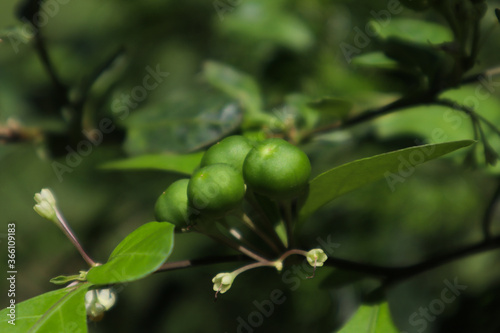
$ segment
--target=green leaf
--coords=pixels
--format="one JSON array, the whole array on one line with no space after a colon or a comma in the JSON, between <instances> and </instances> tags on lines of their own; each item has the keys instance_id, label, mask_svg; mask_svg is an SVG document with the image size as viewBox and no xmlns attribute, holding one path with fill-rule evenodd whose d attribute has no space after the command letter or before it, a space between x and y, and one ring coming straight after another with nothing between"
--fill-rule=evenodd
<instances>
[{"instance_id":1,"label":"green leaf","mask_svg":"<svg viewBox=\"0 0 500 333\"><path fill-rule=\"evenodd\" d=\"M255 0L241 3L230 15L225 15L220 23L220 27L223 31L240 39L246 39L255 43L258 47L262 47L261 44L273 44L291 49L295 51L304 51L313 45L314 39L314 35L309 27L297 16L291 13L287 9L287 1L281 1Z\"/></svg>"},{"instance_id":2,"label":"green leaf","mask_svg":"<svg viewBox=\"0 0 500 333\"><path fill-rule=\"evenodd\" d=\"M153 104L130 115L124 122L127 132L127 138L125 142L125 150L132 155L139 155L170 152L182 153L199 149L218 140L222 137L236 130L240 125L242 118L241 108L235 103L230 101L227 96L212 92L208 93L201 91L199 93L191 92L183 96L183 100L171 100L160 103Z\"/></svg>"},{"instance_id":3,"label":"green leaf","mask_svg":"<svg viewBox=\"0 0 500 333\"><path fill-rule=\"evenodd\" d=\"M372 123L375 129L377 136L383 139L388 139L409 134L415 137L419 137L428 142L440 142L461 140L473 137L474 132L470 117L465 113L448 107L437 105L429 105L409 108L402 112L398 112L376 119ZM488 98L487 88L484 96L476 94L477 85L462 87L444 92L440 97L475 109L483 118L496 125L500 124L500 101L495 98ZM483 130L488 142L500 153L500 137L482 122ZM476 153L468 155L469 159L476 160L481 165L486 163L482 144L478 144ZM487 166L488 171L500 175L500 162L495 166ZM485 80L484 84L489 87Z\"/></svg>"},{"instance_id":4,"label":"green leaf","mask_svg":"<svg viewBox=\"0 0 500 333\"><path fill-rule=\"evenodd\" d=\"M238 100L248 112L253 113L261 112L262 108L261 92L257 83L250 75L246 74L224 64L212 61L207 61L204 66L204 76L209 83L226 94Z\"/></svg>"},{"instance_id":5,"label":"green leaf","mask_svg":"<svg viewBox=\"0 0 500 333\"><path fill-rule=\"evenodd\" d=\"M191 175L195 169L199 164L203 156L204 152L199 152L195 153L182 155L176 154L160 154L144 155L116 161L107 162L100 166L101 169L110 170L145 170L150 169L170 171Z\"/></svg>"},{"instance_id":6,"label":"green leaf","mask_svg":"<svg viewBox=\"0 0 500 333\"><path fill-rule=\"evenodd\" d=\"M319 175L310 182L310 187L308 196L301 210L300 215L302 219L308 216L327 203L340 196L355 189L384 177L388 180L388 185L391 186L390 180L394 177L406 178L413 174L415 166L449 153L456 150L470 145L476 141L471 140L463 140L434 144L430 144L412 147L354 161L334 168Z\"/></svg>"},{"instance_id":7,"label":"green leaf","mask_svg":"<svg viewBox=\"0 0 500 333\"><path fill-rule=\"evenodd\" d=\"M90 269L87 275L87 280L92 283L100 285L131 281L142 278L153 272L167 260L172 251L174 242L173 236L174 224L163 222L150 222L140 227L127 236L114 250L110 256L107 263Z\"/></svg>"},{"instance_id":8,"label":"green leaf","mask_svg":"<svg viewBox=\"0 0 500 333\"><path fill-rule=\"evenodd\" d=\"M296 123L303 121L303 129L310 130L314 128L320 118L318 112L309 106L311 99L307 96L296 93L285 96L285 107L282 111L289 112L290 116L297 117Z\"/></svg>"},{"instance_id":9,"label":"green leaf","mask_svg":"<svg viewBox=\"0 0 500 333\"><path fill-rule=\"evenodd\" d=\"M429 45L433 45L453 41L453 35L450 29L443 25L418 19L398 18L393 18L389 24L383 25L376 23L372 20L372 26L380 37L385 39L390 37L392 38L396 37L414 43Z\"/></svg>"},{"instance_id":10,"label":"green leaf","mask_svg":"<svg viewBox=\"0 0 500 333\"><path fill-rule=\"evenodd\" d=\"M449 55L433 46L426 44L418 44L408 40L402 39L398 37L388 37L383 44L381 43L384 52L386 56L397 61L402 68L417 68L431 80L428 84L433 84L436 79L440 79L444 77L453 69Z\"/></svg>"},{"instance_id":11,"label":"green leaf","mask_svg":"<svg viewBox=\"0 0 500 333\"><path fill-rule=\"evenodd\" d=\"M86 317L86 313L84 300L85 294L91 284L87 283L83 283L78 286L60 289L46 293L17 304L15 308L15 325L9 324L9 317L10 309L7 308L0 311L0 332L17 332L22 333L31 332L87 332Z\"/></svg>"},{"instance_id":12,"label":"green leaf","mask_svg":"<svg viewBox=\"0 0 500 333\"><path fill-rule=\"evenodd\" d=\"M373 306L363 305L358 309L356 313L338 333L399 333L399 331L392 322L387 301L385 303Z\"/></svg>"},{"instance_id":13,"label":"green leaf","mask_svg":"<svg viewBox=\"0 0 500 333\"><path fill-rule=\"evenodd\" d=\"M371 67L384 68L393 69L398 68L398 63L394 60L388 57L381 51L376 51L378 52L373 52L365 53L355 57L353 57L352 61L352 65L361 66Z\"/></svg>"}]
</instances>

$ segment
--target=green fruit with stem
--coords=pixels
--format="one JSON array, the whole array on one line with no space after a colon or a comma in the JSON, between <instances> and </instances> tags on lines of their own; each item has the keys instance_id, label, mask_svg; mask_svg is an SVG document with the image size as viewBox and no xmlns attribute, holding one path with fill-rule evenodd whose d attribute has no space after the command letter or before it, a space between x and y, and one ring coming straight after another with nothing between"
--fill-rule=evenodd
<instances>
[{"instance_id":1,"label":"green fruit with stem","mask_svg":"<svg viewBox=\"0 0 500 333\"><path fill-rule=\"evenodd\" d=\"M246 187L241 173L231 165L219 163L206 166L200 169L194 173L189 182L187 190L188 199L192 207L200 212L203 217L215 219L223 216L240 205L245 194Z\"/></svg>"},{"instance_id":2,"label":"green fruit with stem","mask_svg":"<svg viewBox=\"0 0 500 333\"><path fill-rule=\"evenodd\" d=\"M311 171L311 167L309 159L305 153L295 146L282 139L273 138L262 141L251 150L244 161L243 170L243 174L245 181L249 188L255 192L277 200L288 200L298 197L307 187Z\"/></svg>"},{"instance_id":3,"label":"green fruit with stem","mask_svg":"<svg viewBox=\"0 0 500 333\"><path fill-rule=\"evenodd\" d=\"M253 147L253 146L247 138L239 135L233 135L235 136L230 136L222 140L209 148L202 158L200 165L202 167L219 163L223 163L231 165L241 172L244 160L249 152Z\"/></svg>"},{"instance_id":4,"label":"green fruit with stem","mask_svg":"<svg viewBox=\"0 0 500 333\"><path fill-rule=\"evenodd\" d=\"M169 222L174 224L178 227L183 227L187 225L189 221L189 216L191 212L187 194L189 179L181 179L171 184L160 196L157 200L155 206L155 217L158 222Z\"/></svg>"}]
</instances>

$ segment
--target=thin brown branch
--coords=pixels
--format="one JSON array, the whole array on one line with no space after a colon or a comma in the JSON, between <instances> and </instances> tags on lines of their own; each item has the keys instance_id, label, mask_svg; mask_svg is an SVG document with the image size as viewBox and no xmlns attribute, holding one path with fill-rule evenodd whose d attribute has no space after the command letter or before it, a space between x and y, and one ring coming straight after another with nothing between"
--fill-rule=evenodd
<instances>
[{"instance_id":1,"label":"thin brown branch","mask_svg":"<svg viewBox=\"0 0 500 333\"><path fill-rule=\"evenodd\" d=\"M44 41L40 27L34 37L35 47L36 51L54 86L56 90L59 105L63 106L68 104L68 93L67 88L61 81L54 67L47 50Z\"/></svg>"},{"instance_id":2,"label":"thin brown branch","mask_svg":"<svg viewBox=\"0 0 500 333\"><path fill-rule=\"evenodd\" d=\"M357 115L342 122L337 122L316 128L310 131L303 133L302 139L305 140L309 139L314 135L320 134L336 130L348 128L390 113L401 110L406 108L429 104L431 104L435 99L435 93L425 92L426 93L403 97L393 102L376 109L369 109L361 112Z\"/></svg>"},{"instance_id":3,"label":"thin brown branch","mask_svg":"<svg viewBox=\"0 0 500 333\"><path fill-rule=\"evenodd\" d=\"M500 75L500 67L494 67L496 68L492 68L480 73L471 75L466 77L461 80L460 85L464 85L472 83L481 83L488 80L488 78L490 78L494 76Z\"/></svg>"},{"instance_id":4,"label":"thin brown branch","mask_svg":"<svg viewBox=\"0 0 500 333\"><path fill-rule=\"evenodd\" d=\"M483 228L483 232L485 239L490 239L492 235L491 232L491 225L493 221L493 219L495 208L497 204L500 199L500 181L499 181L496 189L485 211L483 218L482 226Z\"/></svg>"},{"instance_id":5,"label":"thin brown branch","mask_svg":"<svg viewBox=\"0 0 500 333\"><path fill-rule=\"evenodd\" d=\"M482 241L482 242L459 249L453 252L437 256L428 260L416 264L403 267L396 267L380 266L355 262L336 258L329 258L325 263L325 265L353 271L379 278L383 280L383 285L386 287L406 279L412 277L454 261L468 256L484 252L495 249L500 248L500 236Z\"/></svg>"},{"instance_id":6,"label":"thin brown branch","mask_svg":"<svg viewBox=\"0 0 500 333\"><path fill-rule=\"evenodd\" d=\"M500 235L469 246L463 247L455 251L437 256L419 263L402 267L392 267L361 263L343 259L329 257L324 266L329 266L361 273L377 278L382 280L382 287L386 288L404 280L460 259L473 255L500 248ZM155 273L198 266L224 263L248 261L248 257L241 255L234 255L232 256L222 256L172 262L167 262L158 269Z\"/></svg>"},{"instance_id":7,"label":"thin brown branch","mask_svg":"<svg viewBox=\"0 0 500 333\"><path fill-rule=\"evenodd\" d=\"M233 255L229 256L216 256L197 259L189 260L184 260L172 262L168 262L164 263L161 267L154 272L157 273L168 271L181 269L190 267L194 267L208 265L236 262L248 261L250 259L246 256L242 255Z\"/></svg>"}]
</instances>

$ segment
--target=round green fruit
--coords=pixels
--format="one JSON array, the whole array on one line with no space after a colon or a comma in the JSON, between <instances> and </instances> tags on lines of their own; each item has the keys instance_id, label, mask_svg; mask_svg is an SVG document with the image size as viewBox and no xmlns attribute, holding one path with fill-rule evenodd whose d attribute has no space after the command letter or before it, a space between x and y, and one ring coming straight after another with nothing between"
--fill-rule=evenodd
<instances>
[{"instance_id":1,"label":"round green fruit","mask_svg":"<svg viewBox=\"0 0 500 333\"><path fill-rule=\"evenodd\" d=\"M155 206L155 217L158 222L169 222L174 224L177 226L187 226L189 219L189 205L187 191L189 179L181 179L171 184L160 196L157 200Z\"/></svg>"},{"instance_id":2,"label":"round green fruit","mask_svg":"<svg viewBox=\"0 0 500 333\"><path fill-rule=\"evenodd\" d=\"M223 163L231 165L241 172L244 161L248 153L253 147L249 140L242 136L234 135L235 136L230 136L222 140L209 148L202 158L200 165L202 167L219 163Z\"/></svg>"},{"instance_id":3,"label":"round green fruit","mask_svg":"<svg viewBox=\"0 0 500 333\"><path fill-rule=\"evenodd\" d=\"M206 217L216 218L224 216L226 213L240 205L245 194L246 187L241 173L232 166L228 164L219 163L206 166L200 169L194 173L189 182L187 190L188 198L190 203L194 209L199 211Z\"/></svg>"},{"instance_id":4,"label":"round green fruit","mask_svg":"<svg viewBox=\"0 0 500 333\"><path fill-rule=\"evenodd\" d=\"M255 192L279 200L286 200L295 198L306 189L311 171L311 167L310 162L307 156L302 150L282 139L273 139L264 140L249 152L245 160L243 167L243 175L247 185Z\"/></svg>"}]
</instances>

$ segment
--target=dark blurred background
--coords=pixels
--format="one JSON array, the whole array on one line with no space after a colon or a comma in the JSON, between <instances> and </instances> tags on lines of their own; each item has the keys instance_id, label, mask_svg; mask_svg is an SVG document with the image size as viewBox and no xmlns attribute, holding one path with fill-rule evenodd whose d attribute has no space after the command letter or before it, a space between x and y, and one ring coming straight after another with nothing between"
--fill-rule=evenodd
<instances>
[{"instance_id":1,"label":"dark blurred background","mask_svg":"<svg viewBox=\"0 0 500 333\"><path fill-rule=\"evenodd\" d=\"M105 261L116 244L135 228L153 219L153 206L158 195L182 174L157 171L111 171L98 168L107 161L150 153L193 151L194 147L209 144L219 134L202 119L211 119L211 98L221 97L200 74L206 60L220 61L252 76L260 86L265 109L279 117L286 109L287 98L296 93L313 99L331 95L354 102L353 113L385 104L413 88L401 73L384 70L384 59L370 67L371 59L348 63L341 49L342 42L355 46L357 28L365 31L366 23L376 17L370 11L387 10L389 1L199 0L177 1L47 1L56 7L42 28L45 45L63 85L76 88L121 49L111 68L92 85L83 110L83 125L105 117L113 118L117 127L74 168L58 177L52 162L66 163L65 146L80 135L81 128L71 133L64 132L57 100L58 96L32 42L22 40L24 24L15 17L20 1L5 0L0 3L0 29L4 29L0 46L0 127L21 126L31 139L0 144L0 214L5 236L7 223L16 222L18 281L18 302L56 288L48 280L60 274L74 274L87 266L58 229L33 212L33 195L46 187L53 189L63 213L88 251L98 261ZM391 266L407 265L481 240L481 219L498 182L498 167L465 168L462 151L420 167L392 190L384 179L337 199L308 220L301 231L300 244L308 249L318 245L318 237L338 243L334 256L355 261ZM300 280L300 287L291 291L292 285L270 269L252 270L238 277L230 291L214 302L211 280L217 273L235 269L239 264L222 264L157 274L121 288L118 302L101 323L89 323L90 332L236 332L242 319L248 323L258 303L268 299L274 289L282 290L286 298L258 328L250 328L258 332L332 332L354 312L364 292L375 282L364 278L354 283L325 288L321 281L334 270L330 268L318 270L316 279ZM500 332L498 321L490 316L499 311L499 253L492 251L456 261L407 280L393 287L387 295L394 320L402 332L418 332L422 326L411 325L410 316L440 297L446 281L457 280L468 288L425 328L425 332ZM311 158L314 175L346 162L425 142L435 142L434 130L444 131L443 141L473 138L469 120L442 107L424 106L386 116L348 129L317 136L302 146ZM417 21L435 25L411 32L416 39L447 38L451 35L440 17L431 11L417 12L404 9L388 18L388 29L411 26ZM482 22L483 42L474 73L498 64L500 32L493 10L499 1L488 1L489 9ZM121 120L112 112L114 103L142 82L149 66L170 74ZM172 261L231 252L198 234L177 235ZM461 103L476 96L478 113L500 125L500 102L496 85L486 98L477 99L477 83L443 93ZM491 145L498 151L500 140L488 131ZM238 133L237 124L228 123L225 134ZM374 40L359 51L369 55L374 45ZM78 89L70 89L70 95L77 99ZM494 218L497 223L500 215L495 209Z\"/></svg>"}]
</instances>

